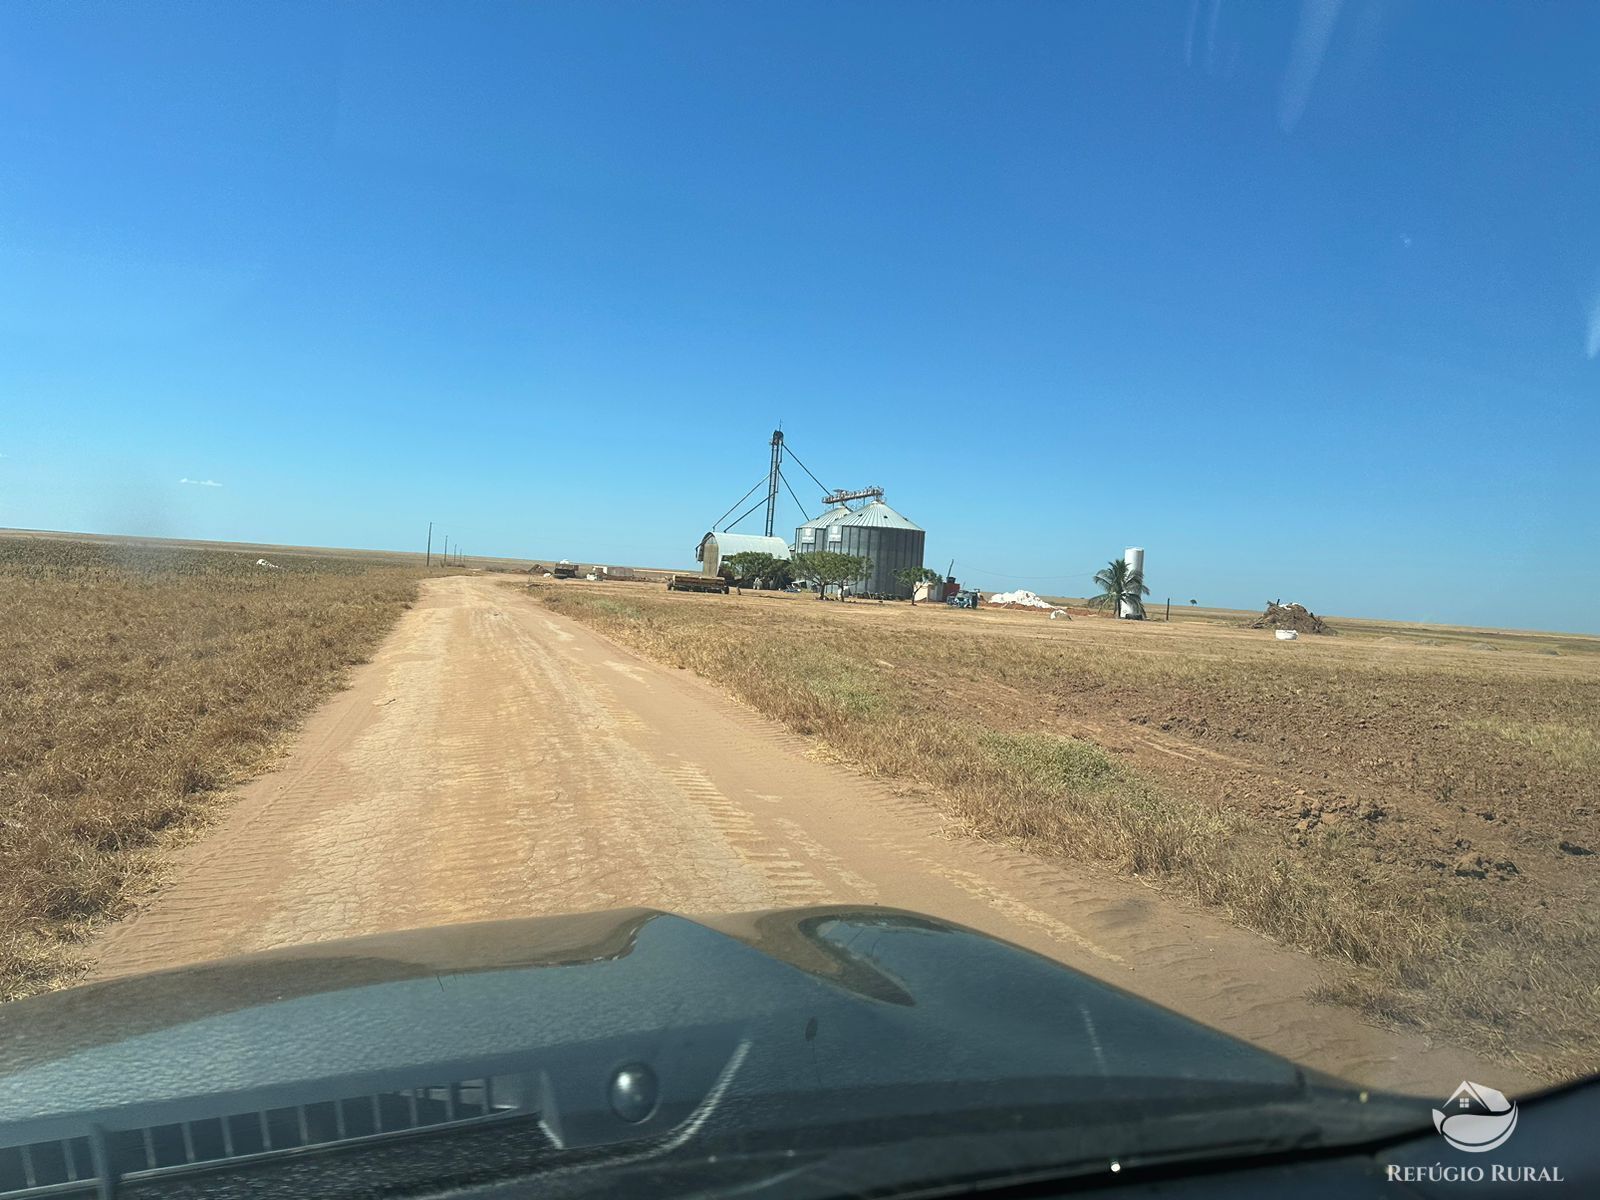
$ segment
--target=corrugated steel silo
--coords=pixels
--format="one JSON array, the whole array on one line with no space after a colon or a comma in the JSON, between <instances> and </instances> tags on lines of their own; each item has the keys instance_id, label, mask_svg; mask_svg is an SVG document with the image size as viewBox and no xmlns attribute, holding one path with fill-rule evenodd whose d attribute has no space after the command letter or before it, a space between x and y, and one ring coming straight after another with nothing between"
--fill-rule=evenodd
<instances>
[{"instance_id":1,"label":"corrugated steel silo","mask_svg":"<svg viewBox=\"0 0 1600 1200\"><path fill-rule=\"evenodd\" d=\"M817 517L809 520L797 527L793 551L798 554L837 548L828 544L831 529L841 519L850 515L852 511L847 505L840 503Z\"/></svg>"},{"instance_id":2,"label":"corrugated steel silo","mask_svg":"<svg viewBox=\"0 0 1600 1200\"><path fill-rule=\"evenodd\" d=\"M848 594L910 597L911 590L894 577L902 568L923 566L926 533L923 529L879 499L841 517L826 527L828 541L816 547L871 559L871 569L866 579L846 588Z\"/></svg>"}]
</instances>

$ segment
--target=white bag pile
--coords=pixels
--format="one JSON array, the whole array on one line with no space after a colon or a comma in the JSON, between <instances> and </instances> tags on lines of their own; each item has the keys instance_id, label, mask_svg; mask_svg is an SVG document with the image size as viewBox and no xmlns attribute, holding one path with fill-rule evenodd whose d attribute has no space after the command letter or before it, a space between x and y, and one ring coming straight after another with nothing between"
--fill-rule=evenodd
<instances>
[{"instance_id":1,"label":"white bag pile","mask_svg":"<svg viewBox=\"0 0 1600 1200\"><path fill-rule=\"evenodd\" d=\"M1010 592L995 593L988 597L987 603L993 605L1012 605L1050 610L1058 607L1025 588Z\"/></svg>"}]
</instances>

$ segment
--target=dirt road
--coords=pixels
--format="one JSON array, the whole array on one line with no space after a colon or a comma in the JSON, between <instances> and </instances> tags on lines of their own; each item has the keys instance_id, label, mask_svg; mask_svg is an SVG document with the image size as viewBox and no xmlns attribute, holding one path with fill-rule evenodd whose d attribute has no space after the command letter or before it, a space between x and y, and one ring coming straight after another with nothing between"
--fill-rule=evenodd
<instances>
[{"instance_id":1,"label":"dirt road","mask_svg":"<svg viewBox=\"0 0 1600 1200\"><path fill-rule=\"evenodd\" d=\"M242 788L233 807L202 839L176 853L169 887L91 947L100 977L302 942L458 921L646 905L693 914L842 901L896 905L935 914L1005 937L1296 1060L1368 1084L1446 1095L1461 1078L1486 1078L1508 1090L1524 1082L1454 1049L1371 1027L1347 1009L1311 1005L1303 997L1320 979L1313 961L1129 882L1084 869L1069 870L963 836L922 799L898 794L816 757L806 744L685 673L657 666L540 607L502 578L454 577L432 581L369 666L312 718L283 768Z\"/></svg>"}]
</instances>

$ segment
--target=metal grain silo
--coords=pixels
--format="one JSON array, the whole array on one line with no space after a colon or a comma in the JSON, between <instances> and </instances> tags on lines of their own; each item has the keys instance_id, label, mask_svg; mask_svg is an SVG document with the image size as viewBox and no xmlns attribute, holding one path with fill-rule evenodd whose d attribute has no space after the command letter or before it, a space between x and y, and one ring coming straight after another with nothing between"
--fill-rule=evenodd
<instances>
[{"instance_id":1,"label":"metal grain silo","mask_svg":"<svg viewBox=\"0 0 1600 1200\"><path fill-rule=\"evenodd\" d=\"M894 577L902 568L923 566L926 531L877 498L862 508L848 512L826 527L828 541L816 547L871 559L871 569L865 579L846 588L848 594L909 598L913 591Z\"/></svg>"},{"instance_id":2,"label":"metal grain silo","mask_svg":"<svg viewBox=\"0 0 1600 1200\"><path fill-rule=\"evenodd\" d=\"M797 527L793 550L797 555L838 548L829 544L830 529L840 520L853 512L847 505L840 503L829 510Z\"/></svg>"}]
</instances>

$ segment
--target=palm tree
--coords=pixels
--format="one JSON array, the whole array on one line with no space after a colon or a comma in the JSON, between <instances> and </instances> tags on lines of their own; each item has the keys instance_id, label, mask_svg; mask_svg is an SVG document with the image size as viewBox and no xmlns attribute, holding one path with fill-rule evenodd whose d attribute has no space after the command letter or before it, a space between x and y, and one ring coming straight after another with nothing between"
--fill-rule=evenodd
<instances>
[{"instance_id":1,"label":"palm tree","mask_svg":"<svg viewBox=\"0 0 1600 1200\"><path fill-rule=\"evenodd\" d=\"M1124 604L1128 607L1131 615L1144 616L1144 608L1141 597L1149 594L1150 590L1144 583L1141 572L1130 570L1125 561L1120 559L1114 559L1094 576L1094 583L1101 588L1101 593L1088 599L1089 606L1096 608L1110 608L1113 617L1118 617Z\"/></svg>"}]
</instances>

